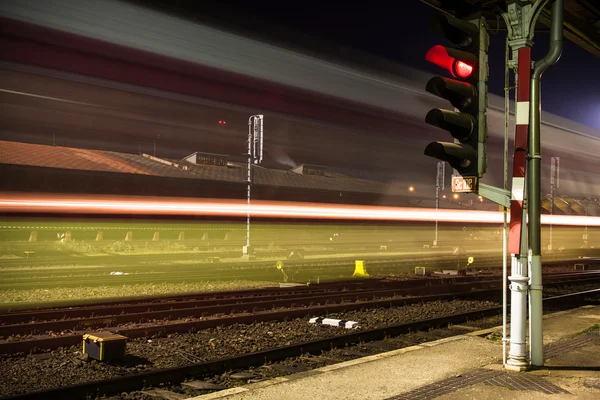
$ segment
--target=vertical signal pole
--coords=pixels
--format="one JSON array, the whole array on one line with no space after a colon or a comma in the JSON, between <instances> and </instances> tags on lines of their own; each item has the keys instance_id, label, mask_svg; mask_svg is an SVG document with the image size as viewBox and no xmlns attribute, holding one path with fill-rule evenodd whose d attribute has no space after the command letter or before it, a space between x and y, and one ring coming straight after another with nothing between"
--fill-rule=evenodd
<instances>
[{"instance_id":1,"label":"vertical signal pole","mask_svg":"<svg viewBox=\"0 0 600 400\"><path fill-rule=\"evenodd\" d=\"M534 4L519 2L514 2L507 5L507 12L502 14L506 24L508 33L508 41L512 54L511 60L506 60L508 66L515 70L516 101L515 114L515 132L512 183L510 206L510 215L507 250L511 257L511 273L509 277L510 299L511 306L510 343L508 360L505 364L505 368L521 371L530 368L527 355L526 331L528 276L526 245L527 241L524 209L526 156L528 144L529 116L529 95L531 68L531 51L533 31L539 10L543 2L538 1Z\"/></svg>"},{"instance_id":2,"label":"vertical signal pole","mask_svg":"<svg viewBox=\"0 0 600 400\"><path fill-rule=\"evenodd\" d=\"M555 200L555 194L556 190L559 186L559 157L552 157L551 160L551 195L550 213L552 216L554 212ZM553 226L554 225L550 224L549 231L549 243L548 250L551 251L553 250Z\"/></svg>"},{"instance_id":3,"label":"vertical signal pole","mask_svg":"<svg viewBox=\"0 0 600 400\"><path fill-rule=\"evenodd\" d=\"M439 198L439 194L441 190L444 190L445 180L445 163L441 161L437 163L436 190L436 212L435 231L435 235L433 244L433 248L438 246L438 220Z\"/></svg>"},{"instance_id":4,"label":"vertical signal pole","mask_svg":"<svg viewBox=\"0 0 600 400\"><path fill-rule=\"evenodd\" d=\"M507 357L507 344L508 340L507 331L507 318L508 266L508 213L507 207L502 207L503 215L502 247L503 263L502 269L503 273L502 287L503 297L503 301L502 305L503 309L502 341L503 347L503 365L506 365ZM509 57L509 42L507 37L505 43L505 75L504 92L505 90L504 107L505 126L504 133L503 176L503 189L508 192L508 153L509 131L510 93L511 89L510 82L510 67L508 63Z\"/></svg>"},{"instance_id":5,"label":"vertical signal pole","mask_svg":"<svg viewBox=\"0 0 600 400\"><path fill-rule=\"evenodd\" d=\"M542 72L555 62L560 54L562 35L562 0L555 0L552 11L551 48L547 56L535 64L532 71L531 54L532 39L537 18L547 1L537 0L533 2L513 2L507 5L508 11L502 14L507 26L509 43L513 51L513 57L509 64L512 68L517 68L516 77L517 94L516 99L516 119L511 208L508 250L511 254L511 276L509 277L511 294L511 332L509 358L505 367L516 370L524 370L529 368L526 351L526 302L528 290L530 299L530 325L531 365L543 365L541 322L541 299L540 212L540 182L539 121L540 117L539 90L539 79ZM527 205L529 220L527 227L524 211L525 190L527 186ZM525 180L525 166L527 151L530 150L527 175L527 184ZM531 257L529 269L526 251L528 241Z\"/></svg>"},{"instance_id":6,"label":"vertical signal pole","mask_svg":"<svg viewBox=\"0 0 600 400\"><path fill-rule=\"evenodd\" d=\"M251 215L250 211L251 197L251 188L253 180L252 164L259 164L262 162L263 154L263 115L253 115L249 118L248 125L248 137L247 170L247 210L246 233L246 244L243 249L243 257L248 260L253 258L254 251L252 249L250 242L250 221Z\"/></svg>"},{"instance_id":7,"label":"vertical signal pole","mask_svg":"<svg viewBox=\"0 0 600 400\"><path fill-rule=\"evenodd\" d=\"M531 48L528 44L517 49L517 71L516 118L513 167L512 190L508 250L511 255L511 273L509 277L511 294L511 327L509 357L506 365L513 369L522 370L529 368L527 357L526 334L527 300L528 284L528 272L526 255L523 250L527 238L523 235L524 227L524 215L523 208L525 189L525 174L527 146L529 123L529 91L531 55Z\"/></svg>"}]
</instances>

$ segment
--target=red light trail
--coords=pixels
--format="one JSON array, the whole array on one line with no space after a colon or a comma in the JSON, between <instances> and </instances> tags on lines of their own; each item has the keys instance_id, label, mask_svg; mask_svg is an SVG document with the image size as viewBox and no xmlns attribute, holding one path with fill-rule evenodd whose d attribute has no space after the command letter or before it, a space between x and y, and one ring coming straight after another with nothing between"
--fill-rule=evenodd
<instances>
[{"instance_id":1,"label":"red light trail","mask_svg":"<svg viewBox=\"0 0 600 400\"><path fill-rule=\"evenodd\" d=\"M88 196L41 194L0 193L0 213L48 213L71 214L111 214L217 216L244 217L248 211L248 204L243 200L164 198L146 197L96 196L92 198ZM426 208L388 207L290 202L263 201L256 200L250 206L250 212L253 217L358 220L402 221L429 221L502 224L502 214L498 212L445 209L438 210ZM600 226L600 218L568 215L542 215L542 223L547 224L576 226Z\"/></svg>"}]
</instances>

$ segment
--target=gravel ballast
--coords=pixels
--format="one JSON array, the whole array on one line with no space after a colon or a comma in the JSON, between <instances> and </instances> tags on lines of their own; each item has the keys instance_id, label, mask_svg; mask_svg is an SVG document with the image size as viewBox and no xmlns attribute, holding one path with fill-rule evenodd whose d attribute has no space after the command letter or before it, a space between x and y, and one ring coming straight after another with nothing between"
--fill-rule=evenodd
<instances>
[{"instance_id":1,"label":"gravel ballast","mask_svg":"<svg viewBox=\"0 0 600 400\"><path fill-rule=\"evenodd\" d=\"M235 325L200 331L195 333L175 334L160 338L142 338L130 340L127 345L127 357L123 362L110 364L88 359L83 354L80 346L56 349L51 352L25 356L11 356L5 355L0 357L0 374L3 378L3 385L0 385L0 397L125 375L201 362L307 341L343 334L343 328L308 323L309 317L282 322L263 322L250 325ZM493 302L456 300L448 302L436 302L391 308L370 309L328 314L323 317L355 321L359 322L361 330L372 329L389 325L409 322L492 307L499 305Z\"/></svg>"}]
</instances>

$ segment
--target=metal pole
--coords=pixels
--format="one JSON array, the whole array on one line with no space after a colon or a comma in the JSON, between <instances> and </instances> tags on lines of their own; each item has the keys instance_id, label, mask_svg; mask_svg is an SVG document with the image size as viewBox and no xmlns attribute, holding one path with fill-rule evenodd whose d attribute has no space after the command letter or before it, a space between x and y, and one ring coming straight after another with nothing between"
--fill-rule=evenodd
<instances>
[{"instance_id":1,"label":"metal pole","mask_svg":"<svg viewBox=\"0 0 600 400\"><path fill-rule=\"evenodd\" d=\"M550 211L550 215L554 215L555 197L555 188L553 182L551 182L551 198ZM549 244L548 249L549 251L553 251L553 224L550 224L549 229ZM552 171L551 174L551 179L555 176L553 175L554 171Z\"/></svg>"},{"instance_id":2,"label":"metal pole","mask_svg":"<svg viewBox=\"0 0 600 400\"><path fill-rule=\"evenodd\" d=\"M250 243L250 220L251 216L250 212L251 196L251 188L253 180L252 163L259 164L262 162L263 154L263 115L252 115L248 121L248 131L247 176L247 208L246 231L246 244L243 250L243 257L250 259L253 253Z\"/></svg>"},{"instance_id":3,"label":"metal pole","mask_svg":"<svg viewBox=\"0 0 600 400\"><path fill-rule=\"evenodd\" d=\"M588 248L588 228L587 223L584 228L584 231L582 236L583 242L583 248L586 249ZM584 208L586 218L588 215L589 199L585 198L587 199L584 199L585 203L585 208Z\"/></svg>"},{"instance_id":4,"label":"metal pole","mask_svg":"<svg viewBox=\"0 0 600 400\"><path fill-rule=\"evenodd\" d=\"M444 190L445 178L445 162L437 162L436 186L436 212L435 231L435 235L433 244L433 248L438 246L438 220L439 200L439 196L440 190Z\"/></svg>"},{"instance_id":5,"label":"metal pole","mask_svg":"<svg viewBox=\"0 0 600 400\"><path fill-rule=\"evenodd\" d=\"M248 252L250 251L250 194L252 186L252 121L252 116L248 122L248 167L246 175L247 190L246 193L247 206L246 223L246 247L243 252L249 256Z\"/></svg>"},{"instance_id":6,"label":"metal pole","mask_svg":"<svg viewBox=\"0 0 600 400\"><path fill-rule=\"evenodd\" d=\"M584 232L582 236L583 242L583 248L586 249L588 248L588 227L587 224L584 228ZM586 218L588 215L588 208L589 203L586 202L585 213Z\"/></svg>"},{"instance_id":7,"label":"metal pole","mask_svg":"<svg viewBox=\"0 0 600 400\"><path fill-rule=\"evenodd\" d=\"M253 134L252 123L252 117L250 117L248 124L248 135L247 172L247 208L246 231L246 243L244 251L244 255L246 255L249 259L250 255L250 212L251 196L252 174L251 168L252 162L252 138Z\"/></svg>"},{"instance_id":8,"label":"metal pole","mask_svg":"<svg viewBox=\"0 0 600 400\"><path fill-rule=\"evenodd\" d=\"M508 250L511 254L511 273L510 277L511 305L510 345L509 356L505 367L516 370L525 370L530 366L527 359L526 330L528 278L526 260L526 239L524 222L525 178L527 135L529 127L529 87L531 48L527 43L523 43L516 53L517 61L516 88L516 117L512 187L511 209Z\"/></svg>"},{"instance_id":9,"label":"metal pole","mask_svg":"<svg viewBox=\"0 0 600 400\"><path fill-rule=\"evenodd\" d=\"M510 217L508 243L508 251L511 255L511 274L510 279L511 303L510 348L506 368L520 371L528 369L526 338L527 297L529 279L528 275L526 245L525 187L530 184L525 182L526 162L530 116L530 94L531 52L532 40L537 19L539 15L549 0L538 0L534 2L507 2L507 12L501 14L507 25L509 44L512 49L512 59L509 64L517 70L515 76L516 94L514 156L510 208Z\"/></svg>"},{"instance_id":10,"label":"metal pole","mask_svg":"<svg viewBox=\"0 0 600 400\"><path fill-rule=\"evenodd\" d=\"M503 206L503 224L502 237L503 259L503 324L502 336L503 352L503 365L506 365L507 349L507 289L508 274L507 270L508 246L508 226L507 228L508 217L507 208ZM508 191L508 144L510 101L510 69L508 64L509 58L509 45L507 36L505 47L505 59L506 63L505 70L505 127L504 137L503 172L503 188Z\"/></svg>"},{"instance_id":11,"label":"metal pole","mask_svg":"<svg viewBox=\"0 0 600 400\"><path fill-rule=\"evenodd\" d=\"M438 243L438 220L439 200L439 192L440 190L438 185L436 185L436 213L435 228L435 232L433 244L433 247L437 247Z\"/></svg>"},{"instance_id":12,"label":"metal pole","mask_svg":"<svg viewBox=\"0 0 600 400\"><path fill-rule=\"evenodd\" d=\"M529 187L529 196L530 202L528 212L531 261L530 322L531 364L535 366L543 366L543 342L542 319L543 310L542 303L541 237L540 212L541 168L540 123L540 80L543 72L558 61L562 53L563 22L564 4L563 0L554 0L551 16L552 20L550 31L550 48L547 55L541 60L535 63L531 77L531 94L530 111L531 119L529 135L529 146L530 152L528 174L530 182Z\"/></svg>"},{"instance_id":13,"label":"metal pole","mask_svg":"<svg viewBox=\"0 0 600 400\"><path fill-rule=\"evenodd\" d=\"M552 157L551 160L551 195L550 214L553 215L555 206L555 195L556 189L559 184L559 157ZM550 224L549 229L549 245L548 250L553 251L553 226L554 225Z\"/></svg>"}]
</instances>

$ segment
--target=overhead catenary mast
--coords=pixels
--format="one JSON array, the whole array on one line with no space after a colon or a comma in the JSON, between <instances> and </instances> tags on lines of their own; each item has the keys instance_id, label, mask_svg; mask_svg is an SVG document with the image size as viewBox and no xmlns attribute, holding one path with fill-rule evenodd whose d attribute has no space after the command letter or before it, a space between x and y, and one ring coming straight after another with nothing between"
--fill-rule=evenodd
<instances>
[{"instance_id":1,"label":"overhead catenary mast","mask_svg":"<svg viewBox=\"0 0 600 400\"><path fill-rule=\"evenodd\" d=\"M251 188L253 181L252 163L258 165L262 162L263 156L263 115L253 115L249 118L248 125L248 137L247 170L247 210L246 233L246 243L243 249L243 253L242 257L246 259L250 259L254 258L254 251L250 243L250 223L251 215L250 211L251 197Z\"/></svg>"}]
</instances>

